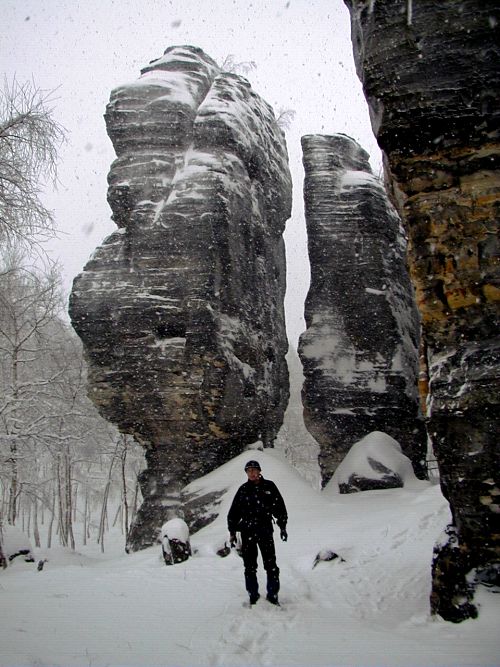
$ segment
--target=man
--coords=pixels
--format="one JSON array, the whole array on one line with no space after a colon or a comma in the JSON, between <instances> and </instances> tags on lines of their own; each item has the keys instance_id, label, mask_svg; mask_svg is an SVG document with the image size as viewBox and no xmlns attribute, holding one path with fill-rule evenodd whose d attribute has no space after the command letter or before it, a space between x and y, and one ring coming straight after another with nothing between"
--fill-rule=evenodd
<instances>
[{"instance_id":1,"label":"man","mask_svg":"<svg viewBox=\"0 0 500 667\"><path fill-rule=\"evenodd\" d=\"M258 461L252 460L244 466L249 481L240 486L234 498L228 514L228 527L231 545L236 545L236 532L240 531L242 540L241 553L244 564L245 582L251 605L255 604L259 598L257 574L257 566L258 548L260 550L267 576L267 600L275 605L279 605L278 596L280 584L273 537L273 516L280 530L280 536L283 541L287 540L286 526L287 522L287 510L283 499L276 485L271 481L263 478Z\"/></svg>"}]
</instances>

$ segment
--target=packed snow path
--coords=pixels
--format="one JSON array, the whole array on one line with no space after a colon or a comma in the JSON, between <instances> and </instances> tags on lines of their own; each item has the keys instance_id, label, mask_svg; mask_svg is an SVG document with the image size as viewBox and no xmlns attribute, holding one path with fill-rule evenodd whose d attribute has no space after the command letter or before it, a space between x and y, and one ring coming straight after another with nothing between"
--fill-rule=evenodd
<instances>
[{"instance_id":1,"label":"packed snow path","mask_svg":"<svg viewBox=\"0 0 500 667\"><path fill-rule=\"evenodd\" d=\"M260 567L261 599L252 609L246 605L242 561L235 552L222 559L214 552L226 539L225 513L238 485L244 481L243 466L247 453L203 479L204 488L227 488L218 520L193 537L192 544L198 553L186 562L166 568L162 560L160 546L127 556L117 549L121 536L103 557L95 547L76 553L60 550L38 551L37 556L50 559L42 572L20 560L0 574L0 664L4 667L18 665L85 666L261 666L371 666L496 665L500 654L498 636L498 596L484 589L479 592L480 618L457 626L429 616L430 567L433 544L448 521L448 508L437 487L421 482L405 489L359 493L346 496L322 494L312 489L280 456L277 452L257 452L265 475L276 482L286 500L290 514L288 543L281 543L276 532L278 563L281 569L281 608L274 607L265 600L265 575ZM330 549L343 558L312 565L320 549Z\"/></svg>"}]
</instances>

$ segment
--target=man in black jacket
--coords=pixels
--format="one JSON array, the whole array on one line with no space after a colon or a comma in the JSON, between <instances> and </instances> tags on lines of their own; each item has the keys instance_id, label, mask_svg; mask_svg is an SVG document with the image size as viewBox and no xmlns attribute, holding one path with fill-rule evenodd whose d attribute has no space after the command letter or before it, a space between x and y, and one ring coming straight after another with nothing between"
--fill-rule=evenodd
<instances>
[{"instance_id":1,"label":"man in black jacket","mask_svg":"<svg viewBox=\"0 0 500 667\"><path fill-rule=\"evenodd\" d=\"M228 514L228 528L232 547L236 544L236 532L240 531L242 540L241 553L244 563L246 589L250 598L250 604L255 604L259 598L257 574L257 560L259 547L267 575L267 600L274 604L278 605L278 593L280 586L273 536L273 516L280 530L280 536L283 541L287 540L286 526L287 522L287 510L283 499L276 485L271 481L263 478L259 462L252 460L245 465L248 480L237 491Z\"/></svg>"}]
</instances>

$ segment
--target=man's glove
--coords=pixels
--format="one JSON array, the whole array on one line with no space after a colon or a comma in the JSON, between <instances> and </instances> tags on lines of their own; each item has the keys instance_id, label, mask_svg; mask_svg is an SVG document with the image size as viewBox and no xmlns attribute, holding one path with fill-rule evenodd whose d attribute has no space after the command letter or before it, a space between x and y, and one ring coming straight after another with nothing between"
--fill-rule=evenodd
<instances>
[{"instance_id":1,"label":"man's glove","mask_svg":"<svg viewBox=\"0 0 500 667\"><path fill-rule=\"evenodd\" d=\"M230 544L231 548L234 548L236 546L237 542L237 538L235 533L230 533Z\"/></svg>"},{"instance_id":2,"label":"man's glove","mask_svg":"<svg viewBox=\"0 0 500 667\"><path fill-rule=\"evenodd\" d=\"M285 528L282 528L280 532L280 536L282 541L286 542L288 538L288 536L287 532Z\"/></svg>"}]
</instances>

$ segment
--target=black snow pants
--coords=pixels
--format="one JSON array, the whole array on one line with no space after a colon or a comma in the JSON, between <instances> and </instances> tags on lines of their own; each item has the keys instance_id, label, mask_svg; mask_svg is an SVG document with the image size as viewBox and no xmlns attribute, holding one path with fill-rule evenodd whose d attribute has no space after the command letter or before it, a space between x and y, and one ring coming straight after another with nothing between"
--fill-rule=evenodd
<instances>
[{"instance_id":1,"label":"black snow pants","mask_svg":"<svg viewBox=\"0 0 500 667\"><path fill-rule=\"evenodd\" d=\"M276 556L273 535L272 531L265 531L257 533L250 533L245 531L241 533L242 544L241 553L243 559L246 589L251 597L257 596L258 592L257 567L258 550L260 549L264 568L267 574L267 594L270 596L277 596L280 587L279 574L279 569L276 563Z\"/></svg>"}]
</instances>

